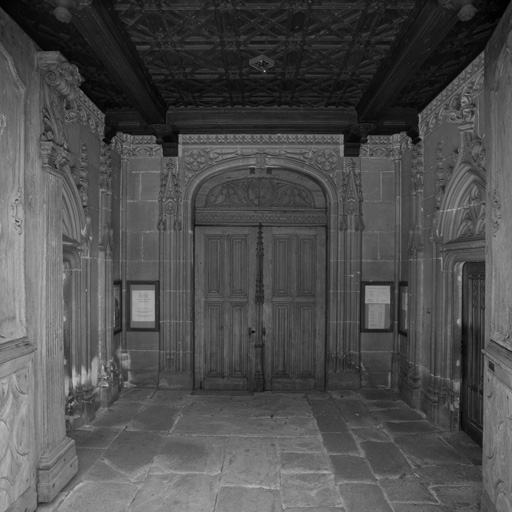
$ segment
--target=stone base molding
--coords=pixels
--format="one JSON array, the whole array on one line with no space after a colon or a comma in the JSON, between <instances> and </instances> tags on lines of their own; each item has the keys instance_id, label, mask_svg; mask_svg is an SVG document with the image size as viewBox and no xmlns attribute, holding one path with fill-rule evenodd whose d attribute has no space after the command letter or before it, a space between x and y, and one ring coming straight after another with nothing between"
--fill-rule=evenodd
<instances>
[{"instance_id":1,"label":"stone base molding","mask_svg":"<svg viewBox=\"0 0 512 512\"><path fill-rule=\"evenodd\" d=\"M38 483L37 487L38 499L39 502L51 502L57 495L60 491L71 479L77 473L78 467L78 461L76 453L75 441L66 436L51 452L43 455L38 463L37 476Z\"/></svg>"}]
</instances>

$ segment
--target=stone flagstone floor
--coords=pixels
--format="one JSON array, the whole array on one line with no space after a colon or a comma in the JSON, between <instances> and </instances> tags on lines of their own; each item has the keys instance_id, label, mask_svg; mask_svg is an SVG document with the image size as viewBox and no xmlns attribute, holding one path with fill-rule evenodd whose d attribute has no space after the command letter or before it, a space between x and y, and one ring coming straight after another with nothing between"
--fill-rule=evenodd
<instances>
[{"instance_id":1,"label":"stone flagstone floor","mask_svg":"<svg viewBox=\"0 0 512 512\"><path fill-rule=\"evenodd\" d=\"M298 394L265 393L252 395L191 394L176 391L133 388L124 391L116 403L97 417L93 424L75 431L70 435L76 440L79 463L79 472L51 504L41 504L37 511L56 512L170 512L475 512L480 509L481 477L481 449L461 432L443 432L424 420L421 414L410 409L391 392L383 390Z\"/></svg>"}]
</instances>

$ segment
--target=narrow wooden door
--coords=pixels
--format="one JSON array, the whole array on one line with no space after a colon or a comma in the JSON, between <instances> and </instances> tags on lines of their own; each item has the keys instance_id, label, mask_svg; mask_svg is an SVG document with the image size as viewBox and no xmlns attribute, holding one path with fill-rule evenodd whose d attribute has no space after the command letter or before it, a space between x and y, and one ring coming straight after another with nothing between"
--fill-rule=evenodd
<instances>
[{"instance_id":1,"label":"narrow wooden door","mask_svg":"<svg viewBox=\"0 0 512 512\"><path fill-rule=\"evenodd\" d=\"M304 227L296 228L270 227L265 229L265 269L264 282L265 286L264 321L265 332L264 361L265 389L280 390L324 389L325 332L325 228Z\"/></svg>"},{"instance_id":2,"label":"narrow wooden door","mask_svg":"<svg viewBox=\"0 0 512 512\"><path fill-rule=\"evenodd\" d=\"M482 445L483 415L483 358L482 354L484 335L485 299L485 264L481 262L465 263L463 270L463 285L462 346L462 376L461 399L461 428L478 443Z\"/></svg>"},{"instance_id":3,"label":"narrow wooden door","mask_svg":"<svg viewBox=\"0 0 512 512\"><path fill-rule=\"evenodd\" d=\"M196 306L195 323L196 343L195 366L196 388L204 389L293 390L324 389L325 333L325 229L309 227L261 227L196 227ZM259 381L262 372L263 384Z\"/></svg>"},{"instance_id":4,"label":"narrow wooden door","mask_svg":"<svg viewBox=\"0 0 512 512\"><path fill-rule=\"evenodd\" d=\"M254 321L255 269L255 260L254 253L256 234L253 228L245 227L197 227L196 232L196 244L195 329L196 339L195 370L196 388L242 390L252 389L254 370L253 352L250 346L251 340L251 325Z\"/></svg>"}]
</instances>

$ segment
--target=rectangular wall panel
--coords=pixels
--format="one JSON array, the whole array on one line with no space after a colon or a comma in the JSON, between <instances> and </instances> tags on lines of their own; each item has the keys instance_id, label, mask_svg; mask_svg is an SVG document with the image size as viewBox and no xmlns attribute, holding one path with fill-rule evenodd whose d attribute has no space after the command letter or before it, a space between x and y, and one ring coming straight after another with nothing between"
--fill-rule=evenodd
<instances>
[{"instance_id":1,"label":"rectangular wall panel","mask_svg":"<svg viewBox=\"0 0 512 512\"><path fill-rule=\"evenodd\" d=\"M223 312L222 304L206 302L204 306L205 316L204 322L205 334L205 357L206 363L205 374L211 376L213 375L218 376L223 376L223 361L224 355L222 322Z\"/></svg>"},{"instance_id":2,"label":"rectangular wall panel","mask_svg":"<svg viewBox=\"0 0 512 512\"><path fill-rule=\"evenodd\" d=\"M274 237L272 260L273 284L273 295L277 297L284 297L292 295L291 282L292 260L292 238L288 236L284 236Z\"/></svg>"},{"instance_id":3,"label":"rectangular wall panel","mask_svg":"<svg viewBox=\"0 0 512 512\"><path fill-rule=\"evenodd\" d=\"M316 266L317 264L315 254L315 237L305 237L303 236L298 238L298 242L297 281L297 295L310 297L315 295Z\"/></svg>"},{"instance_id":4,"label":"rectangular wall panel","mask_svg":"<svg viewBox=\"0 0 512 512\"><path fill-rule=\"evenodd\" d=\"M252 276L248 276L248 259L247 236L230 236L229 241L230 249L229 253L230 271L228 277L229 281L230 295L232 297L247 297L248 291L248 281Z\"/></svg>"},{"instance_id":5,"label":"rectangular wall panel","mask_svg":"<svg viewBox=\"0 0 512 512\"><path fill-rule=\"evenodd\" d=\"M229 375L235 377L246 377L247 373L248 325L247 321L248 315L248 307L246 303L229 303L229 316L228 321L230 325L229 336L228 354L229 362Z\"/></svg>"},{"instance_id":6,"label":"rectangular wall panel","mask_svg":"<svg viewBox=\"0 0 512 512\"><path fill-rule=\"evenodd\" d=\"M274 335L272 340L273 348L273 376L283 376L287 375L287 367L289 363L289 345L291 333L291 313L289 304L278 304L273 305L272 316L272 327Z\"/></svg>"},{"instance_id":7,"label":"rectangular wall panel","mask_svg":"<svg viewBox=\"0 0 512 512\"><path fill-rule=\"evenodd\" d=\"M316 331L315 318L315 303L305 304L302 303L297 305L297 319L296 323L297 327L296 339L297 363L297 368L293 375L302 377L306 376L310 377L314 375L315 361L315 335Z\"/></svg>"},{"instance_id":8,"label":"rectangular wall panel","mask_svg":"<svg viewBox=\"0 0 512 512\"><path fill-rule=\"evenodd\" d=\"M220 296L222 293L222 264L223 260L222 247L222 239L219 237L208 237L205 245L206 249L205 260L205 269L206 277L205 281L206 285L206 294L208 297L215 296Z\"/></svg>"}]
</instances>

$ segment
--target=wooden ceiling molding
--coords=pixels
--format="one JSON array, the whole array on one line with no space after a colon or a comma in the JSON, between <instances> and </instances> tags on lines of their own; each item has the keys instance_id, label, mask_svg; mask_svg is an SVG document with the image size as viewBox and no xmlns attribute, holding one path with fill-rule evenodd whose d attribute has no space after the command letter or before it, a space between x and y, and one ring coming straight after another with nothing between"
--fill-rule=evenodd
<instances>
[{"instance_id":1,"label":"wooden ceiling molding","mask_svg":"<svg viewBox=\"0 0 512 512\"><path fill-rule=\"evenodd\" d=\"M444 89L483 49L510 0L134 0L18 0L0 5L45 51L59 51L71 62L77 65L85 80L82 89L106 114L107 131L119 130L136 135L156 134L159 141L173 146L181 133L265 133L343 133L348 146L356 145L369 134L384 135L418 129L418 113ZM272 66L254 66L255 62L271 62Z\"/></svg>"}]
</instances>

